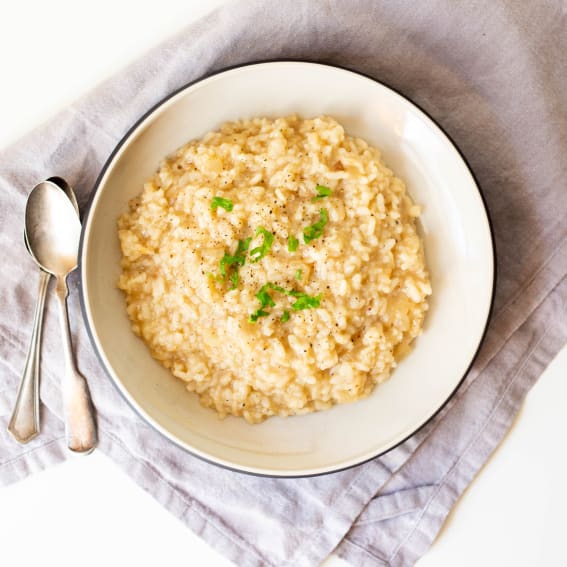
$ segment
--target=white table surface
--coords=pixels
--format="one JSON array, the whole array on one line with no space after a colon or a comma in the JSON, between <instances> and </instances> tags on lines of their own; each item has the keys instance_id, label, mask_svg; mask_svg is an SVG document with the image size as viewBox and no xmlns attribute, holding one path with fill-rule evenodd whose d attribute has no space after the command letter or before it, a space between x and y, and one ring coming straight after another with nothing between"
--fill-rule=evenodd
<instances>
[{"instance_id":1,"label":"white table surface","mask_svg":"<svg viewBox=\"0 0 567 567\"><path fill-rule=\"evenodd\" d=\"M88 457L74 457L64 464L0 490L0 564L23 566L39 564L88 567L102 565L188 565L226 567L231 564L176 520L102 454L96 452ZM71 0L22 0L4 2L0 19L0 148L4 147L177 30L226 0L100 0L88 3ZM466 492L429 552L417 563L418 567L522 567L567 565L563 547L565 519L562 512L567 508L567 463L565 437L567 430L567 346L550 366L530 394L510 434ZM333 556L324 565L331 567L347 564Z\"/></svg>"}]
</instances>

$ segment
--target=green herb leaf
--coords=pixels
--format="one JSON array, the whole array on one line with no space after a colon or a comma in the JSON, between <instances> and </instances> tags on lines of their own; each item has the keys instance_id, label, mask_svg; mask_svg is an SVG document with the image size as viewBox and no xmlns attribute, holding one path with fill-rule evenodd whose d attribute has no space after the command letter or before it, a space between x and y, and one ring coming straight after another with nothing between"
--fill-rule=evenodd
<instances>
[{"instance_id":1,"label":"green herb leaf","mask_svg":"<svg viewBox=\"0 0 567 567\"><path fill-rule=\"evenodd\" d=\"M299 281L302 277L302 270L300 269L298 269L295 274L295 279Z\"/></svg>"},{"instance_id":2,"label":"green herb leaf","mask_svg":"<svg viewBox=\"0 0 567 567\"><path fill-rule=\"evenodd\" d=\"M256 236L263 234L264 238L262 245L258 247L252 249L249 254L250 256L250 260L253 264L257 262L269 253L273 243L274 235L261 226L256 229Z\"/></svg>"},{"instance_id":3,"label":"green herb leaf","mask_svg":"<svg viewBox=\"0 0 567 567\"><path fill-rule=\"evenodd\" d=\"M261 302L261 308L268 306L275 306L275 303L269 294L267 290L272 288L273 284L268 283L261 287L259 291L256 294L256 298Z\"/></svg>"},{"instance_id":4,"label":"green herb leaf","mask_svg":"<svg viewBox=\"0 0 567 567\"><path fill-rule=\"evenodd\" d=\"M279 286L276 285L270 282L269 282L265 285L269 288L272 289L281 293L288 294L288 293L283 287Z\"/></svg>"},{"instance_id":5,"label":"green herb leaf","mask_svg":"<svg viewBox=\"0 0 567 567\"><path fill-rule=\"evenodd\" d=\"M256 298L260 301L261 307L250 316L249 322L256 322L258 318L269 315L269 312L263 308L275 306L275 302L268 292L270 289L295 298L295 302L291 306L294 311L316 308L320 306L322 295L312 296L296 290L287 290L271 282L268 282L262 286L256 294ZM282 322L286 322L290 316L289 310L285 310L280 319Z\"/></svg>"},{"instance_id":6,"label":"green herb leaf","mask_svg":"<svg viewBox=\"0 0 567 567\"><path fill-rule=\"evenodd\" d=\"M232 265L233 257L225 252L223 256L220 261L219 268L220 273L222 277L226 277L227 273L227 266L228 266Z\"/></svg>"},{"instance_id":7,"label":"green herb leaf","mask_svg":"<svg viewBox=\"0 0 567 567\"><path fill-rule=\"evenodd\" d=\"M253 322L251 323L257 322L258 318L268 316L269 314L270 313L265 311L261 308L251 314L249 318L249 322Z\"/></svg>"},{"instance_id":8,"label":"green herb leaf","mask_svg":"<svg viewBox=\"0 0 567 567\"><path fill-rule=\"evenodd\" d=\"M232 285L229 289L236 289L239 281L239 268L245 264L246 254L252 239L253 238L249 237L244 240L239 240L235 253L232 255L225 253L221 259L219 269L221 275L224 280L229 279ZM232 273L228 274L231 272L232 267Z\"/></svg>"},{"instance_id":9,"label":"green herb leaf","mask_svg":"<svg viewBox=\"0 0 567 567\"><path fill-rule=\"evenodd\" d=\"M300 292L291 292L288 294L296 297L296 301L293 303L292 308L294 310L302 310L316 308L320 306L322 295L313 296Z\"/></svg>"},{"instance_id":10,"label":"green herb leaf","mask_svg":"<svg viewBox=\"0 0 567 567\"><path fill-rule=\"evenodd\" d=\"M249 237L243 240L239 240L235 255L242 255L242 253L248 251L250 244L252 240L252 237Z\"/></svg>"},{"instance_id":11,"label":"green herb leaf","mask_svg":"<svg viewBox=\"0 0 567 567\"><path fill-rule=\"evenodd\" d=\"M225 252L223 256L220 261L220 272L223 277L227 277L227 267L229 268L232 266L243 266L245 262L245 255L230 255Z\"/></svg>"},{"instance_id":12,"label":"green herb leaf","mask_svg":"<svg viewBox=\"0 0 567 567\"><path fill-rule=\"evenodd\" d=\"M231 285L230 290L236 289L238 285L239 279L239 272L238 268L235 268L230 277Z\"/></svg>"},{"instance_id":13,"label":"green herb leaf","mask_svg":"<svg viewBox=\"0 0 567 567\"><path fill-rule=\"evenodd\" d=\"M299 240L292 235L288 235L288 251L291 252L295 252L298 248Z\"/></svg>"},{"instance_id":14,"label":"green herb leaf","mask_svg":"<svg viewBox=\"0 0 567 567\"><path fill-rule=\"evenodd\" d=\"M332 194L332 190L328 187L321 185L317 185L315 189L318 193L318 195L312 198L313 203L314 202L329 196Z\"/></svg>"},{"instance_id":15,"label":"green herb leaf","mask_svg":"<svg viewBox=\"0 0 567 567\"><path fill-rule=\"evenodd\" d=\"M313 240L322 236L324 228L328 221L328 215L327 210L323 208L324 209L320 209L320 220L312 225L304 228L303 233L304 240L307 245L309 243Z\"/></svg>"},{"instance_id":16,"label":"green herb leaf","mask_svg":"<svg viewBox=\"0 0 567 567\"><path fill-rule=\"evenodd\" d=\"M270 288L276 291L287 292L283 288L272 283L268 282L261 287L259 291L255 295L258 300L259 300L261 305L259 309L251 315L249 321L252 322L256 322L258 318L269 315L269 313L263 309L266 307L271 307L275 306L275 303L268 291Z\"/></svg>"},{"instance_id":17,"label":"green herb leaf","mask_svg":"<svg viewBox=\"0 0 567 567\"><path fill-rule=\"evenodd\" d=\"M233 203L230 199L214 196L211 202L211 210L214 211L219 207L220 207L230 212L233 210Z\"/></svg>"}]
</instances>

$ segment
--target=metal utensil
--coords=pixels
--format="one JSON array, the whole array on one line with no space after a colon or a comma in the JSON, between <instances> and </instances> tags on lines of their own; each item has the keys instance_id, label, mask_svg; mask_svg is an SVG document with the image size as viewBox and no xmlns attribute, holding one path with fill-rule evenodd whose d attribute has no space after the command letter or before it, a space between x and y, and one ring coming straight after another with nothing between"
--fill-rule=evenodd
<instances>
[{"instance_id":1,"label":"metal utensil","mask_svg":"<svg viewBox=\"0 0 567 567\"><path fill-rule=\"evenodd\" d=\"M49 182L42 182L35 187L30 194L26 208L26 233L31 253L40 267L56 277L55 291L58 302L65 357L65 370L62 382L62 390L67 444L70 450L81 453L87 453L93 450L97 441L94 412L86 379L77 370L74 359L70 334L66 299L68 294L67 275L77 267L81 225L73 205L56 184Z\"/></svg>"},{"instance_id":2,"label":"metal utensil","mask_svg":"<svg viewBox=\"0 0 567 567\"><path fill-rule=\"evenodd\" d=\"M29 348L12 415L7 429L18 442L24 444L30 441L40 433L39 410L39 371L41 335L44 307L47 289L49 282L50 274L40 269L40 278L37 301L34 313L32 333Z\"/></svg>"},{"instance_id":3,"label":"metal utensil","mask_svg":"<svg viewBox=\"0 0 567 567\"><path fill-rule=\"evenodd\" d=\"M56 185L66 194L68 198L71 202L75 210L78 217L80 216L79 208L75 194L72 188L66 180L62 178L57 176L52 176L45 181L48 183L52 183Z\"/></svg>"},{"instance_id":4,"label":"metal utensil","mask_svg":"<svg viewBox=\"0 0 567 567\"><path fill-rule=\"evenodd\" d=\"M39 398L39 383L42 325L46 294L51 275L41 268L37 302L34 313L32 333L29 348L12 415L8 426L8 430L18 442L24 444L30 441L38 435L40 431ZM46 182L55 183L65 193L75 209L77 216L79 215L78 205L73 191L67 182L59 177L51 177ZM24 228L24 241L27 251L33 256L29 247L26 231Z\"/></svg>"}]
</instances>

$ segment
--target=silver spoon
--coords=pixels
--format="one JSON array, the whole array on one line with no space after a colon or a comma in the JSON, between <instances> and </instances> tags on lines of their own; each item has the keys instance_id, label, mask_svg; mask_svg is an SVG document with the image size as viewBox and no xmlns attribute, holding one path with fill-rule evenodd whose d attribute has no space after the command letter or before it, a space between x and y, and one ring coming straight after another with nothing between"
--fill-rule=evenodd
<instances>
[{"instance_id":1,"label":"silver spoon","mask_svg":"<svg viewBox=\"0 0 567 567\"><path fill-rule=\"evenodd\" d=\"M38 297L34 313L33 328L29 348L12 415L8 426L8 430L18 442L24 444L30 441L40 433L39 394L39 379L42 325L46 294L51 275L40 268L40 276ZM79 215L78 205L73 191L66 181L58 177L51 177L46 182L55 183L65 193L75 209L77 216ZM25 229L24 230L24 241L27 251L31 254Z\"/></svg>"},{"instance_id":2,"label":"silver spoon","mask_svg":"<svg viewBox=\"0 0 567 567\"><path fill-rule=\"evenodd\" d=\"M55 290L59 308L65 360L65 370L62 382L63 404L67 444L70 450L81 453L87 453L93 450L96 445L97 439L94 412L86 379L77 370L74 359L70 334L66 299L68 292L66 279L69 273L77 267L81 225L73 205L62 191L54 183L44 182L35 186L29 196L26 208L26 232L31 253L41 268L55 276L56 280Z\"/></svg>"}]
</instances>

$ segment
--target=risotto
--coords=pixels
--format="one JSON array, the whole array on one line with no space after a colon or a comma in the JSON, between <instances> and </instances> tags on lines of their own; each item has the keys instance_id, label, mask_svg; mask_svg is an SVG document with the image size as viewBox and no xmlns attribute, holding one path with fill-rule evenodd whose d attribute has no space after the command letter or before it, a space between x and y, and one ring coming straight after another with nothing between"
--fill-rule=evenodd
<instances>
[{"instance_id":1,"label":"risotto","mask_svg":"<svg viewBox=\"0 0 567 567\"><path fill-rule=\"evenodd\" d=\"M118 222L123 259L119 286L124 292L133 331L145 341L153 356L222 417L231 414L256 424L273 415L286 416L326 409L337 403L351 402L367 396L376 385L387 379L422 328L431 289L416 221L421 209L410 200L403 183L383 164L379 151L361 139L350 137L336 120L325 116L306 120L293 116L274 120L261 118L226 123L218 130L186 145L165 160Z\"/></svg>"}]
</instances>

